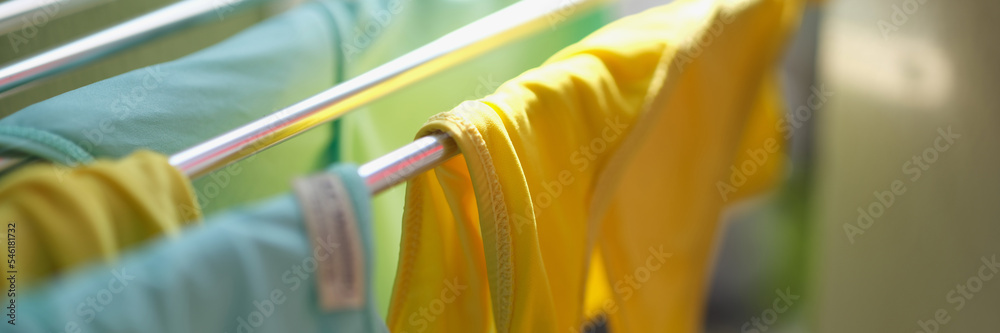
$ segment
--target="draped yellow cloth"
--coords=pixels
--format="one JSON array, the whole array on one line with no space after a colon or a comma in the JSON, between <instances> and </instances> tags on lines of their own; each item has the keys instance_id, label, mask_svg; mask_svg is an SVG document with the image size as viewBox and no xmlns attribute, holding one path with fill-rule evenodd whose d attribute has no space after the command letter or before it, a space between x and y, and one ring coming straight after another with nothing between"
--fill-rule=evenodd
<instances>
[{"instance_id":1,"label":"draped yellow cloth","mask_svg":"<svg viewBox=\"0 0 1000 333\"><path fill-rule=\"evenodd\" d=\"M31 284L53 275L67 271L83 263L102 260L115 260L123 250L164 234L176 234L185 224L198 222L201 214L188 178L168 163L166 156L150 151L138 151L118 161L100 160L74 169L45 163L27 166L0 179L0 217L8 226L8 234L13 234L16 246L14 258L18 283Z\"/></svg>"},{"instance_id":2,"label":"draped yellow cloth","mask_svg":"<svg viewBox=\"0 0 1000 333\"><path fill-rule=\"evenodd\" d=\"M392 332L558 332L586 330L584 323L598 311L607 317L613 332L689 332L700 331L719 217L725 203L766 189L780 176L785 131L775 67L791 31L798 25L804 0L682 0L616 21L551 57L546 63L502 85L494 94L432 117L418 136L444 131L456 140L462 155L408 183L399 265L388 320Z\"/></svg>"}]
</instances>

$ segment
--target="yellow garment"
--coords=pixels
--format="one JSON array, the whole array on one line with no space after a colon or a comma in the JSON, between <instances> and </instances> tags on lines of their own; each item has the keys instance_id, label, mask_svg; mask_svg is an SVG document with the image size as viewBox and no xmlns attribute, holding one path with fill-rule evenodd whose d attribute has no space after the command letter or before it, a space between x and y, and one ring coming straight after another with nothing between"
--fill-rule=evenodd
<instances>
[{"instance_id":1,"label":"yellow garment","mask_svg":"<svg viewBox=\"0 0 1000 333\"><path fill-rule=\"evenodd\" d=\"M116 260L120 251L162 234L176 234L184 224L200 220L200 211L188 179L167 162L167 157L150 151L138 151L118 161L101 160L89 165L73 168L44 164L28 166L0 179L0 216L4 223L13 224L16 247L15 261L19 286L34 283L92 260Z\"/></svg>"},{"instance_id":2,"label":"yellow garment","mask_svg":"<svg viewBox=\"0 0 1000 333\"><path fill-rule=\"evenodd\" d=\"M494 94L433 117L419 133L419 137L437 131L449 132L464 154L409 182L399 265L388 320L392 332L546 332L583 330L585 299L608 315L612 332L692 332L700 329L717 221L724 202L716 183L730 180L730 165L738 168L748 158L745 150L771 149L764 160L725 199L730 201L765 188L780 174L782 132L776 124L782 112L773 68L790 31L797 26L803 0L683 0L617 21L553 56L545 64L502 85Z\"/></svg>"}]
</instances>

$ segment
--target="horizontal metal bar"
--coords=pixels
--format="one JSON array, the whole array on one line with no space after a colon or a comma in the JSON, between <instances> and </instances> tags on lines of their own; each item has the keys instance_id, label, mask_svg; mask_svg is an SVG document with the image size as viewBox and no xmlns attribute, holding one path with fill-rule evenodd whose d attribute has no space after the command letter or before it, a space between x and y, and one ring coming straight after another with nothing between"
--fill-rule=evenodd
<instances>
[{"instance_id":1,"label":"horizontal metal bar","mask_svg":"<svg viewBox=\"0 0 1000 333\"><path fill-rule=\"evenodd\" d=\"M460 153L453 139L447 133L438 133L420 138L411 143L388 154L360 166L358 170L359 175L364 178L373 195L379 193L431 169Z\"/></svg>"},{"instance_id":2,"label":"horizontal metal bar","mask_svg":"<svg viewBox=\"0 0 1000 333\"><path fill-rule=\"evenodd\" d=\"M533 32L549 26L552 22L565 19L565 0L523 0L461 28L383 65L300 102L172 156L169 162L190 177L195 178L256 153L312 128L337 118L351 110L375 100L414 82ZM571 4L576 9L583 9L603 0L591 0Z\"/></svg>"},{"instance_id":3,"label":"horizontal metal bar","mask_svg":"<svg viewBox=\"0 0 1000 333\"><path fill-rule=\"evenodd\" d=\"M186 0L165 7L39 54L0 68L0 92L4 92L33 81L41 79L87 64L145 41L190 25L220 17L224 13L244 8L251 4L261 3L268 0Z\"/></svg>"},{"instance_id":4,"label":"horizontal metal bar","mask_svg":"<svg viewBox=\"0 0 1000 333\"><path fill-rule=\"evenodd\" d=\"M22 29L28 30L28 27L38 28L57 18L65 16L116 0L10 0L0 3L0 36ZM28 37L23 35L20 37Z\"/></svg>"}]
</instances>

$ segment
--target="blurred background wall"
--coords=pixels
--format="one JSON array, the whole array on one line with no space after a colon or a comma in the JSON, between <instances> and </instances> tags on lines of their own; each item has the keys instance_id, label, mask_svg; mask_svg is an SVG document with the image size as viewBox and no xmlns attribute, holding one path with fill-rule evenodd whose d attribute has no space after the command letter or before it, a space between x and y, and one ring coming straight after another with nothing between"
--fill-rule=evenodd
<instances>
[{"instance_id":1,"label":"blurred background wall","mask_svg":"<svg viewBox=\"0 0 1000 333\"><path fill-rule=\"evenodd\" d=\"M997 173L1000 149L1000 46L996 35L1000 30L1000 2L993 0L831 0L820 28L818 62L819 80L837 93L818 117L817 128L813 222L812 293L816 298L813 323L816 332L1000 332L1000 279L991 259L1000 252L1000 177ZM899 188L891 196L884 191L892 191L893 183Z\"/></svg>"}]
</instances>

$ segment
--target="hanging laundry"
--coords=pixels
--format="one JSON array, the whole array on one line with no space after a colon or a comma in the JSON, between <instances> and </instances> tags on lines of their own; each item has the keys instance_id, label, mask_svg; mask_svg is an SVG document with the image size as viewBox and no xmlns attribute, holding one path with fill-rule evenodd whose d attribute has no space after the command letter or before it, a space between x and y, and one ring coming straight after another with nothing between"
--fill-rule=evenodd
<instances>
[{"instance_id":1,"label":"hanging laundry","mask_svg":"<svg viewBox=\"0 0 1000 333\"><path fill-rule=\"evenodd\" d=\"M31 106L0 120L0 151L21 153L68 165L87 163L96 157L122 157L137 149L150 149L166 154L175 153L292 104L330 87L343 79L340 45L358 23L374 20L370 15L386 9L380 1L370 1L349 5L341 1L327 0L307 3L246 30L221 43L177 60L137 70L72 91ZM286 192L289 188L287 180L329 165L322 159L333 137L331 126L324 126L262 153L196 180L194 184L201 208L208 212Z\"/></svg>"},{"instance_id":2,"label":"hanging laundry","mask_svg":"<svg viewBox=\"0 0 1000 333\"><path fill-rule=\"evenodd\" d=\"M232 4L237 0L219 0L210 20L171 33L168 38L154 39L104 58L90 65L61 74L55 79L41 81L21 91L3 96L4 103L0 103L0 117L4 117L28 106L92 83L150 65L175 59L214 44L268 17L274 10L268 6L254 6L238 11ZM0 47L0 64L7 65L96 32L108 27L177 2L177 0L113 1L106 0L89 1L42 1L42 10L25 19L17 21L15 29L3 33L5 47ZM73 12L73 7L89 7L79 12Z\"/></svg>"},{"instance_id":3,"label":"hanging laundry","mask_svg":"<svg viewBox=\"0 0 1000 333\"><path fill-rule=\"evenodd\" d=\"M780 170L782 134L774 125L782 113L774 71L785 40L798 23L802 0L683 0L614 22L550 58L545 64L502 85L494 94L432 117L417 136L444 131L453 137L464 155L412 180L408 185L399 265L388 320L391 331L580 331L588 317L605 317L612 332L694 332L701 326L717 223L724 203L761 191L776 180ZM730 167L749 159L746 148L758 157L754 171L729 194L717 190L717 183L730 179ZM458 297L442 297L451 283L467 287Z\"/></svg>"},{"instance_id":4,"label":"hanging laundry","mask_svg":"<svg viewBox=\"0 0 1000 333\"><path fill-rule=\"evenodd\" d=\"M101 160L85 166L70 168L46 163L28 166L0 179L0 217L15 226L12 233L16 240L16 278L19 287L28 287L51 276L63 274L78 266L98 259L113 261L119 257L122 251L164 234L172 236L178 234L183 225L197 222L201 216L191 187L186 177L167 163L165 156L149 151L139 151L118 161Z\"/></svg>"},{"instance_id":5,"label":"hanging laundry","mask_svg":"<svg viewBox=\"0 0 1000 333\"><path fill-rule=\"evenodd\" d=\"M474 59L451 68L345 115L339 121L337 141L331 151L338 151L340 159L347 162L362 163L372 160L412 141L412 135L427 118L443 110L447 110L464 100L483 97L495 90L502 83L531 68L536 67L557 51L577 41L611 21L616 9L610 4L590 8L553 1L551 6L566 5L567 9L554 13L546 23L552 23L551 29L543 29L524 39L505 45ZM390 11L384 15L385 19L348 41L348 48L367 46L367 50L352 54L348 50L348 76L359 75L467 24L516 2L512 0L469 1L437 0L403 1L396 11ZM376 243L379 249L376 264L376 292L384 315L387 311L399 255L399 244L405 191L402 186L383 192L372 201L375 208L374 226Z\"/></svg>"},{"instance_id":6,"label":"hanging laundry","mask_svg":"<svg viewBox=\"0 0 1000 333\"><path fill-rule=\"evenodd\" d=\"M351 4L330 0L309 5L265 22L222 43L179 60L145 68L76 90L30 107L0 121L0 150L11 150L67 164L84 163L101 156L119 157L142 146L165 153L176 152L305 98L348 77L359 74L516 1L508 0L454 2L450 0L406 1L363 1ZM431 79L427 83L377 102L368 109L356 110L339 124L318 128L260 154L196 180L194 185L201 207L209 213L287 190L287 178L343 159L360 163L381 155L409 141L411 135L425 118L472 95L483 95L507 79L542 62L551 53L579 39L608 21L612 8L576 11L574 6L550 18L554 27ZM388 305L397 263L403 196L401 189L377 198L376 235L379 246L377 293L384 307ZM470 86L468 90L439 91L437 85ZM370 127L375 124L398 126L400 130ZM411 108L413 98L420 98L422 108ZM229 14L222 2L219 13Z\"/></svg>"},{"instance_id":7,"label":"hanging laundry","mask_svg":"<svg viewBox=\"0 0 1000 333\"><path fill-rule=\"evenodd\" d=\"M121 332L387 332L384 322L378 315L371 288L371 211L369 190L354 166L342 165L298 182L296 196L285 195L245 208L216 215L203 225L186 229L181 238L162 239L128 255L117 263L97 265L40 288L18 299L18 332L46 332L61 331L110 333Z\"/></svg>"}]
</instances>

